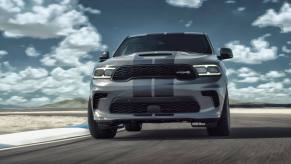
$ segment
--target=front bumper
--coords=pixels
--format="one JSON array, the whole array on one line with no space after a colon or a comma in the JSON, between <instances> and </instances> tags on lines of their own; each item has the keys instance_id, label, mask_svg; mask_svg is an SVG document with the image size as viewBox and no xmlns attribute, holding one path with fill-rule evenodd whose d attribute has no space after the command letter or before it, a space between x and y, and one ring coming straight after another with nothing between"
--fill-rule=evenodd
<instances>
[{"instance_id":1,"label":"front bumper","mask_svg":"<svg viewBox=\"0 0 291 164\"><path fill-rule=\"evenodd\" d=\"M221 76L217 77L208 77L198 78L194 80L183 81L175 80L170 81L166 79L159 80L160 87L166 90L173 88L173 93L172 97L167 97L169 102L176 100L182 97L192 98L199 106L199 110L194 112L167 112L151 111L143 113L112 113L111 108L112 104L118 99L123 99L130 102L139 99L146 103L155 103L155 100L161 99L161 96L155 96L154 92L151 97L143 97L143 95L136 97L136 92L144 93L153 88L152 85L155 79L148 79L152 82L146 83L143 81L146 79L133 80L122 82L116 82L106 79L92 80L91 87L91 97L94 116L94 120L105 122L107 121L112 122L118 122L122 123L130 121L147 122L176 122L180 121L197 122L209 122L214 121L220 118L226 90L226 78ZM98 100L94 99L94 95L99 95L101 95ZM210 93L216 93L216 96L209 94ZM137 85L139 90L137 90Z\"/></svg>"}]
</instances>

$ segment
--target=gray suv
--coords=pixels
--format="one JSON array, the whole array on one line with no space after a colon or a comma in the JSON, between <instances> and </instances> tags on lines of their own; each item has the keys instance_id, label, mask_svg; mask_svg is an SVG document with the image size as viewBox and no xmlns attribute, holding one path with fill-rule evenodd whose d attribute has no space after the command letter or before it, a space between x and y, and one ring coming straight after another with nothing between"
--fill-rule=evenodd
<instances>
[{"instance_id":1,"label":"gray suv","mask_svg":"<svg viewBox=\"0 0 291 164\"><path fill-rule=\"evenodd\" d=\"M227 48L221 48L219 56L215 54L211 43L206 34L196 33L160 33L158 34L150 34L131 36L127 37L121 44L111 59L108 52L103 52L100 56L100 62L95 65L90 86L90 96L88 106L88 122L91 135L95 138L111 138L115 136L118 128L124 127L128 131L141 131L143 123L190 122L193 127L202 126L206 127L209 135L214 136L227 136L230 132L230 119L226 71L222 60L232 58L233 55L231 50Z\"/></svg>"}]
</instances>

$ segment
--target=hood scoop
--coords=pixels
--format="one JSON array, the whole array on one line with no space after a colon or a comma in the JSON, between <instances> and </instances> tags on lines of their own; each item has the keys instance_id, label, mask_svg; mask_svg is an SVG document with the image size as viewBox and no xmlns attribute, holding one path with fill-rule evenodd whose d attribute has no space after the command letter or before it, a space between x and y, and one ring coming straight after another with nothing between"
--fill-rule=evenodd
<instances>
[{"instance_id":1,"label":"hood scoop","mask_svg":"<svg viewBox=\"0 0 291 164\"><path fill-rule=\"evenodd\" d=\"M173 54L169 53L148 53L144 54L139 54L138 56L148 57L155 56L170 56Z\"/></svg>"}]
</instances>

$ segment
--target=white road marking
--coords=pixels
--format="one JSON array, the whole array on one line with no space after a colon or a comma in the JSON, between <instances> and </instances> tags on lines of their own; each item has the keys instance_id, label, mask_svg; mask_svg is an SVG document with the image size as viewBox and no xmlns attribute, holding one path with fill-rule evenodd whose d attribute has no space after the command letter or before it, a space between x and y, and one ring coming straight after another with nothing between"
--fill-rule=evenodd
<instances>
[{"instance_id":1,"label":"white road marking","mask_svg":"<svg viewBox=\"0 0 291 164\"><path fill-rule=\"evenodd\" d=\"M73 140L85 138L87 138L91 137L90 134L82 134L84 135L77 136L67 137L59 139L56 139L52 140L51 138L47 138L47 141L37 142L30 143L17 145L12 145L12 147L4 148L0 149L0 151L9 150L18 148L22 148L34 146L47 144L51 143L55 143L60 142ZM119 131L118 132L124 131L126 129L122 128L117 130ZM13 133L16 134L17 136L17 133ZM0 140L1 142L1 137ZM53 130L52 128L51 130Z\"/></svg>"},{"instance_id":2,"label":"white road marking","mask_svg":"<svg viewBox=\"0 0 291 164\"><path fill-rule=\"evenodd\" d=\"M22 111L24 112L0 112L0 115L25 115L40 114L45 114L43 115L48 114L52 115L56 114L54 115L63 114L87 114L87 111L38 111L28 112Z\"/></svg>"},{"instance_id":3,"label":"white road marking","mask_svg":"<svg viewBox=\"0 0 291 164\"><path fill-rule=\"evenodd\" d=\"M282 115L287 114L291 114L291 109L285 108L232 108L230 111L230 113L237 114L284 114Z\"/></svg>"}]
</instances>

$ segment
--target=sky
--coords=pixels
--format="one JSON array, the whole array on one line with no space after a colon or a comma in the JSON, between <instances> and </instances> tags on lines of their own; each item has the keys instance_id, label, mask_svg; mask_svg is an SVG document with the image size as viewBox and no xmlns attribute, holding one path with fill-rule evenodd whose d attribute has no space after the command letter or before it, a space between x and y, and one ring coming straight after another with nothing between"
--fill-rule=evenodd
<instances>
[{"instance_id":1,"label":"sky","mask_svg":"<svg viewBox=\"0 0 291 164\"><path fill-rule=\"evenodd\" d=\"M283 0L254 0L250 1L240 0L102 0L95 1L91 0L52 0L48 1L42 0L0 0L0 105L37 106L69 99L82 98L88 99L89 93L89 81L93 66L98 62L98 55L100 51L107 50L112 54L123 39L129 35L158 32L203 32L208 34L217 53L221 47L227 47L233 50L234 58L224 62L228 69L229 83L229 94L231 99L243 102L272 103L291 103L291 1Z\"/></svg>"}]
</instances>

